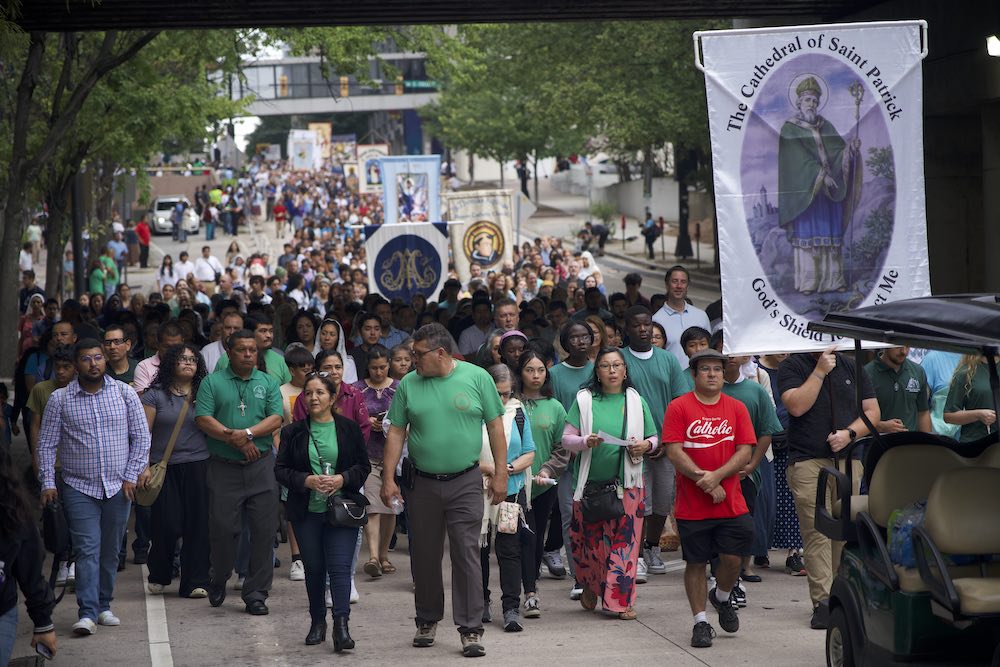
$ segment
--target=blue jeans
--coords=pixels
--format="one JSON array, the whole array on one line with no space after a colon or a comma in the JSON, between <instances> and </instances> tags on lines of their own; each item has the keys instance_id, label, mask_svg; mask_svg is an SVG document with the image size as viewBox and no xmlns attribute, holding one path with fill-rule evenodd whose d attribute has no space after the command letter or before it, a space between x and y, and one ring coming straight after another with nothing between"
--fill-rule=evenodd
<instances>
[{"instance_id":1,"label":"blue jeans","mask_svg":"<svg viewBox=\"0 0 1000 667\"><path fill-rule=\"evenodd\" d=\"M215 236L215 232L216 222L207 222L206 225L206 233L205 240L208 241L214 240Z\"/></svg>"},{"instance_id":2,"label":"blue jeans","mask_svg":"<svg viewBox=\"0 0 1000 667\"><path fill-rule=\"evenodd\" d=\"M12 608L0 616L0 665L7 665L11 657L16 638L17 630L17 605L15 604Z\"/></svg>"},{"instance_id":3,"label":"blue jeans","mask_svg":"<svg viewBox=\"0 0 1000 667\"><path fill-rule=\"evenodd\" d=\"M325 596L326 583L329 579L334 604L333 617L350 617L351 564L361 529L333 527L328 524L325 513L308 512L304 519L293 522L293 528L298 542L304 568L310 615L313 622L322 622L326 617Z\"/></svg>"},{"instance_id":4,"label":"blue jeans","mask_svg":"<svg viewBox=\"0 0 1000 667\"><path fill-rule=\"evenodd\" d=\"M759 466L761 481L761 486L758 492L753 516L755 531L753 550L753 556L767 557L770 546L770 538L773 533L776 514L776 492L774 463L769 461L765 458L761 459Z\"/></svg>"},{"instance_id":5,"label":"blue jeans","mask_svg":"<svg viewBox=\"0 0 1000 667\"><path fill-rule=\"evenodd\" d=\"M118 553L132 504L121 489L113 498L95 499L80 492L65 483L61 489L62 498L69 521L69 527L76 555L76 592L80 619L88 618L96 622L99 613L109 610L117 574Z\"/></svg>"}]
</instances>

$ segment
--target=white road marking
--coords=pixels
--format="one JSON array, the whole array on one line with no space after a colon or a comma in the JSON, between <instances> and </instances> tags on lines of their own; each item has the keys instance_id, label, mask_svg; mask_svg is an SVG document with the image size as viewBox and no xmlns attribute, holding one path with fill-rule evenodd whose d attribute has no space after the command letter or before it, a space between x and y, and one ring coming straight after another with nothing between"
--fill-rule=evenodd
<instances>
[{"instance_id":1,"label":"white road marking","mask_svg":"<svg viewBox=\"0 0 1000 667\"><path fill-rule=\"evenodd\" d=\"M143 586L146 608L148 642L152 667L173 667L172 655L169 640L165 603L163 595L152 595L145 584L149 574L147 567L141 565Z\"/></svg>"}]
</instances>

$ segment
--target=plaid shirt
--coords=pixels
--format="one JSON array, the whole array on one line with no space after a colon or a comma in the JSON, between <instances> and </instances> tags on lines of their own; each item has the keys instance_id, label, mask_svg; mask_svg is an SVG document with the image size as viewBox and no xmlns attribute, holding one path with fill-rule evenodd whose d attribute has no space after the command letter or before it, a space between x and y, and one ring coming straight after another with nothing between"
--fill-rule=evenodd
<instances>
[{"instance_id":1,"label":"plaid shirt","mask_svg":"<svg viewBox=\"0 0 1000 667\"><path fill-rule=\"evenodd\" d=\"M83 390L75 378L67 387L54 391L44 411L38 441L42 489L55 489L55 457L59 449L63 481L82 493L98 499L114 497L121 489L124 481L135 482L148 463L151 436L138 394L126 384L105 376L102 388L93 394Z\"/></svg>"}]
</instances>

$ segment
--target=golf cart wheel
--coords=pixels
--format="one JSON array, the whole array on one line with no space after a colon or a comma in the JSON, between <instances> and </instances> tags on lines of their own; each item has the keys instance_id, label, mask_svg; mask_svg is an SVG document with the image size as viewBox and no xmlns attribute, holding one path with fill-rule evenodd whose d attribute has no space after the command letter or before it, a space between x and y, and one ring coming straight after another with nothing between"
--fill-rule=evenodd
<instances>
[{"instance_id":1,"label":"golf cart wheel","mask_svg":"<svg viewBox=\"0 0 1000 667\"><path fill-rule=\"evenodd\" d=\"M854 667L855 663L848 622L843 607L837 607L831 611L826 640L827 667Z\"/></svg>"}]
</instances>

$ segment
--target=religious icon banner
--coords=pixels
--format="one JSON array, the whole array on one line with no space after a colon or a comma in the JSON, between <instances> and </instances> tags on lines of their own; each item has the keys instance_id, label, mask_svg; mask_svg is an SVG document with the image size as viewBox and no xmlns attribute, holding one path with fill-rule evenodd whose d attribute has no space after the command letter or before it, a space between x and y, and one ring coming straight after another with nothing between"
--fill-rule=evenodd
<instances>
[{"instance_id":1,"label":"religious icon banner","mask_svg":"<svg viewBox=\"0 0 1000 667\"><path fill-rule=\"evenodd\" d=\"M807 325L829 313L930 294L923 171L921 59L926 55L926 22L911 21L824 25L695 32L696 65L705 73L714 175L726 353L741 354L821 350L834 342L830 335L808 331Z\"/></svg>"},{"instance_id":2,"label":"religious icon banner","mask_svg":"<svg viewBox=\"0 0 1000 667\"><path fill-rule=\"evenodd\" d=\"M364 228L366 253L369 260L369 292L380 294L389 300L398 299L409 303L416 294L421 294L429 300L436 300L448 276L448 225L442 222L418 224L370 225Z\"/></svg>"},{"instance_id":3,"label":"religious icon banner","mask_svg":"<svg viewBox=\"0 0 1000 667\"><path fill-rule=\"evenodd\" d=\"M512 244L516 242L513 231L514 220L517 213L515 195L520 196L520 192L512 190L480 190L449 193L444 196L447 220L451 222L452 256L455 269L464 284L472 278L473 264L479 267L478 275L486 276L487 272L502 270L504 262L511 262L513 257Z\"/></svg>"},{"instance_id":4,"label":"religious icon banner","mask_svg":"<svg viewBox=\"0 0 1000 667\"><path fill-rule=\"evenodd\" d=\"M310 170L320 167L322 163L318 143L318 137L315 131L293 129L288 133L287 146L288 157L292 170Z\"/></svg>"},{"instance_id":5,"label":"religious icon banner","mask_svg":"<svg viewBox=\"0 0 1000 667\"><path fill-rule=\"evenodd\" d=\"M383 182L383 200L384 222L391 223L441 221L440 171L441 157L437 155L424 155L422 156L405 156L383 157L378 160Z\"/></svg>"},{"instance_id":6,"label":"religious icon banner","mask_svg":"<svg viewBox=\"0 0 1000 667\"><path fill-rule=\"evenodd\" d=\"M383 184L379 160L390 154L390 146L386 144L358 144L357 149L358 166L361 171L359 182L360 193L382 193Z\"/></svg>"}]
</instances>

